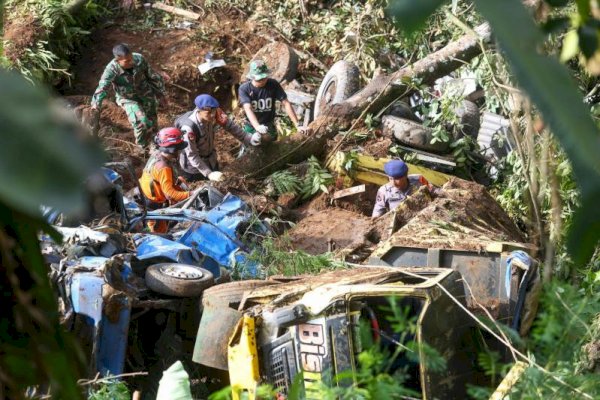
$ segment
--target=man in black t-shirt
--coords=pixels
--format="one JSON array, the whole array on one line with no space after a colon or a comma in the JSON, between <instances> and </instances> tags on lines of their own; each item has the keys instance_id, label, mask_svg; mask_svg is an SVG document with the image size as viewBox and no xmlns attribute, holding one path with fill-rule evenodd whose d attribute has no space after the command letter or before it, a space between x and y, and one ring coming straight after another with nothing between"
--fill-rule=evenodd
<instances>
[{"instance_id":1,"label":"man in black t-shirt","mask_svg":"<svg viewBox=\"0 0 600 400\"><path fill-rule=\"evenodd\" d=\"M309 133L309 129L299 125L298 119L291 104L288 100L285 92L279 82L268 77L270 72L266 64L261 60L251 61L249 75L248 76L249 80L241 85L238 92L239 100L246 114L246 121L244 125L244 131L248 133L259 132L262 136L264 141L273 141L277 139L277 133L274 125L274 121L276 112L275 104L276 100L281 102L287 114L299 131L303 133Z\"/></svg>"}]
</instances>

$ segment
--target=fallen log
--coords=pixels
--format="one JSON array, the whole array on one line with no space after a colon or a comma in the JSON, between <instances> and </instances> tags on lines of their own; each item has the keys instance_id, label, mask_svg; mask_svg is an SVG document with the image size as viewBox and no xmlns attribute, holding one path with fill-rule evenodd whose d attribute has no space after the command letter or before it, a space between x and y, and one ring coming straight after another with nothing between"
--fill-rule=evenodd
<instances>
[{"instance_id":1,"label":"fallen log","mask_svg":"<svg viewBox=\"0 0 600 400\"><path fill-rule=\"evenodd\" d=\"M294 164L305 160L312 155L319 157L323 155L328 141L341 131L347 129L355 119L369 112L378 111L411 90L412 82L419 79L422 83L430 84L468 62L482 51L481 41L489 41L491 34L488 23L484 23L475 28L473 33L467 34L424 58L391 74L382 74L377 76L364 88L342 103L330 105L310 126L314 132L308 136L297 133L283 140L251 149L245 155L228 166L224 171L239 174L257 176L265 176L273 172L284 168L288 164Z\"/></svg>"}]
</instances>

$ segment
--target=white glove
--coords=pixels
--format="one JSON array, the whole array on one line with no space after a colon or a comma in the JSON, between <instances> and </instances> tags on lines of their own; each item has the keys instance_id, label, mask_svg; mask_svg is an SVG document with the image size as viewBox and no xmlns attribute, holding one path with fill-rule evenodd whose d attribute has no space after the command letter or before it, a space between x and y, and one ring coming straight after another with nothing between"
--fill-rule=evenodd
<instances>
[{"instance_id":1,"label":"white glove","mask_svg":"<svg viewBox=\"0 0 600 400\"><path fill-rule=\"evenodd\" d=\"M257 132L261 134L266 134L268 131L268 127L264 125L259 125L256 129Z\"/></svg>"},{"instance_id":2,"label":"white glove","mask_svg":"<svg viewBox=\"0 0 600 400\"><path fill-rule=\"evenodd\" d=\"M261 140L262 138L261 134L262 133L256 132L252 134L252 136L250 140L250 144L253 146L258 146L261 144Z\"/></svg>"},{"instance_id":3,"label":"white glove","mask_svg":"<svg viewBox=\"0 0 600 400\"><path fill-rule=\"evenodd\" d=\"M297 128L298 132L299 132L304 135L309 135L312 133L312 129L306 126L298 126Z\"/></svg>"},{"instance_id":4,"label":"white glove","mask_svg":"<svg viewBox=\"0 0 600 400\"><path fill-rule=\"evenodd\" d=\"M208 174L208 179L211 181L215 182L219 182L223 180L223 173L219 171L213 171Z\"/></svg>"}]
</instances>

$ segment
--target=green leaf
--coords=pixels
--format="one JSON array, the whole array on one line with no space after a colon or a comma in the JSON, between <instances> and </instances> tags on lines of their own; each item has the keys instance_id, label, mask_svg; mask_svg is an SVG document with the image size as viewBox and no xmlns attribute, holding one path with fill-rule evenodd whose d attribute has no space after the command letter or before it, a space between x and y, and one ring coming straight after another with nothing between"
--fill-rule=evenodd
<instances>
[{"instance_id":1,"label":"green leaf","mask_svg":"<svg viewBox=\"0 0 600 400\"><path fill-rule=\"evenodd\" d=\"M582 52L586 58L591 58L597 49L598 45L597 28L593 27L586 24L582 26L578 29L579 42L579 46Z\"/></svg>"},{"instance_id":2,"label":"green leaf","mask_svg":"<svg viewBox=\"0 0 600 400\"><path fill-rule=\"evenodd\" d=\"M413 32L421 27L427 19L443 2L443 0L420 0L416 1L412 0L390 0L387 12L394 17L400 29L407 33Z\"/></svg>"},{"instance_id":3,"label":"green leaf","mask_svg":"<svg viewBox=\"0 0 600 400\"><path fill-rule=\"evenodd\" d=\"M542 26L543 31L548 34L556 33L560 32L569 28L571 24L570 18L566 17L560 17L556 18L551 18L544 22Z\"/></svg>"},{"instance_id":4,"label":"green leaf","mask_svg":"<svg viewBox=\"0 0 600 400\"><path fill-rule=\"evenodd\" d=\"M0 125L2 129L2 144L0 148L0 198L12 207L30 214L39 214L39 207L41 203L64 211L83 205L82 183L89 174L101 164L101 153L99 148L77 138L77 126L75 120L69 123L64 116L59 116L58 110L52 110L50 97L41 90L29 84L19 75L0 70L0 84L2 94L0 98Z\"/></svg>"},{"instance_id":5,"label":"green leaf","mask_svg":"<svg viewBox=\"0 0 600 400\"><path fill-rule=\"evenodd\" d=\"M566 62L577 54L579 50L579 36L576 30L571 30L565 35L560 56L560 62Z\"/></svg>"},{"instance_id":6,"label":"green leaf","mask_svg":"<svg viewBox=\"0 0 600 400\"><path fill-rule=\"evenodd\" d=\"M545 2L551 6L556 7L561 7L565 6L568 2L568 0L545 0Z\"/></svg>"},{"instance_id":7,"label":"green leaf","mask_svg":"<svg viewBox=\"0 0 600 400\"><path fill-rule=\"evenodd\" d=\"M583 264L589 260L600 237L599 218L600 208L596 206L600 193L600 135L588 109L584 104L582 96L565 66L559 63L557 59L539 54L538 50L543 40L543 34L535 25L531 17L520 0L505 0L501 2L494 0L476 0L476 5L485 18L489 21L495 36L499 42L518 82L524 88L540 111L566 152L572 164L575 177L581 191L582 205L576 212L568 239L569 251L576 264Z\"/></svg>"}]
</instances>

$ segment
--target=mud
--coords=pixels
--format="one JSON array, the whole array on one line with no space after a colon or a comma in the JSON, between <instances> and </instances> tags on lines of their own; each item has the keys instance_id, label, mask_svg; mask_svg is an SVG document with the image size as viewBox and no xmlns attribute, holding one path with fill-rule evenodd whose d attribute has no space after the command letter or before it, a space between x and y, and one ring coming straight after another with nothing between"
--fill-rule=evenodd
<instances>
[{"instance_id":1,"label":"mud","mask_svg":"<svg viewBox=\"0 0 600 400\"><path fill-rule=\"evenodd\" d=\"M394 241L401 245L423 247L458 248L466 250L481 251L491 242L500 241L523 243L524 238L516 226L482 185L454 178L445 185L440 195L434 199L425 186L404 202L395 213L389 213L373 220L358 211L343 210L332 205L326 194L322 194L309 203L303 210L305 216L288 234L294 247L315 254L328 251L342 251L348 260L356 262L366 258L365 254L372 250L374 245L390 238L393 234ZM365 195L365 208L369 201ZM369 204L373 207L374 195Z\"/></svg>"},{"instance_id":2,"label":"mud","mask_svg":"<svg viewBox=\"0 0 600 400\"><path fill-rule=\"evenodd\" d=\"M292 245L295 249L307 251L310 254L317 254L344 249L351 249L359 247L365 243L367 235L371 228L371 219L365 216L349 211L336 208L333 208L317 212L303 219L293 228L288 233Z\"/></svg>"},{"instance_id":3,"label":"mud","mask_svg":"<svg viewBox=\"0 0 600 400\"><path fill-rule=\"evenodd\" d=\"M444 185L442 194L434 201L417 214L393 235L398 244L409 246L451 248L478 251L483 250L489 242L502 241L524 243L524 237L514 223L482 185L453 177L449 182Z\"/></svg>"},{"instance_id":4,"label":"mud","mask_svg":"<svg viewBox=\"0 0 600 400\"><path fill-rule=\"evenodd\" d=\"M3 38L6 42L4 48L4 54L11 63L13 63L19 60L24 56L26 49L33 47L38 39L44 36L44 28L40 26L38 21L31 15L15 18L8 20L4 20L5 24L3 34Z\"/></svg>"},{"instance_id":5,"label":"mud","mask_svg":"<svg viewBox=\"0 0 600 400\"><path fill-rule=\"evenodd\" d=\"M389 138L381 137L377 137L374 139L370 140L364 144L363 149L364 147L364 153L374 157L380 158L389 157L388 150L392 144L392 140Z\"/></svg>"},{"instance_id":6,"label":"mud","mask_svg":"<svg viewBox=\"0 0 600 400\"><path fill-rule=\"evenodd\" d=\"M265 39L250 34L252 26L234 21L233 16L221 17L215 25L216 17L211 14L202 22L208 26L218 26L220 30L209 37L202 36L203 29L182 30L157 28L140 29L144 13L139 11L132 17L118 19L95 30L91 33L89 49L73 62L71 86L65 85L57 89L73 107L88 104L104 69L112 57L112 47L118 43L127 43L133 51L142 53L153 69L165 76L168 105L164 108L159 107L158 114L159 128L170 126L177 116L193 108L193 100L198 94L208 93L217 98L221 106L233 118L240 113L232 113L235 103L235 92L241 77L240 70L248 58L265 43ZM122 161L127 158L133 165L137 176L141 175L147 156L135 144L132 129L123 110L115 104L112 90L102 107L99 134L111 161ZM215 141L221 168L234 161L240 148L240 143L226 132L219 132ZM202 77L196 66L204 61L204 55L209 51L215 52L215 57L224 57L227 63L226 67L212 70ZM241 45L236 36L253 38ZM134 186L133 181L126 177L126 190Z\"/></svg>"}]
</instances>

